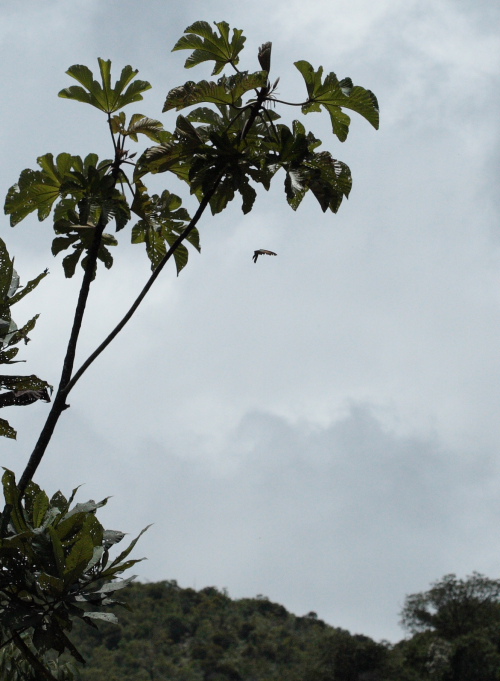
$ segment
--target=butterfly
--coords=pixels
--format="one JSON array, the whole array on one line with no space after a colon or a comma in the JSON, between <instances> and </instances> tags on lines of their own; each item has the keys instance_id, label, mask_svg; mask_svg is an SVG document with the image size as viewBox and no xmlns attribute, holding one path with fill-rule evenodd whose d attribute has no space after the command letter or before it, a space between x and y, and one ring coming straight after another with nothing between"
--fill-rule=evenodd
<instances>
[{"instance_id":1,"label":"butterfly","mask_svg":"<svg viewBox=\"0 0 500 681\"><path fill-rule=\"evenodd\" d=\"M264 254L274 256L278 255L277 254L277 253L267 250L264 249L254 250L253 260L255 264L256 263L259 256Z\"/></svg>"}]
</instances>

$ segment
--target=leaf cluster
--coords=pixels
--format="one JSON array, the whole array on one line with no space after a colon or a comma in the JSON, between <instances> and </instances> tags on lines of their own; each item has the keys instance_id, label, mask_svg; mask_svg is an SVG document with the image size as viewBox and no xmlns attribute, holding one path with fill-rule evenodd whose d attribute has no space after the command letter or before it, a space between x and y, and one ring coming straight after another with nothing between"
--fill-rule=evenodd
<instances>
[{"instance_id":1,"label":"leaf cluster","mask_svg":"<svg viewBox=\"0 0 500 681\"><path fill-rule=\"evenodd\" d=\"M115 237L102 230L114 218L117 232L124 228L134 212L140 219L132 228L131 243L144 243L153 271L173 248L178 272L187 264L188 253L184 239L199 250L199 237L186 211L180 208L180 199L166 190L160 195L149 195L145 182L145 175L170 172L185 182L199 201L207 200L213 214L220 213L239 192L244 214L252 209L256 196L255 184L260 184L267 190L277 172L283 169L285 196L295 211L310 190L323 210L337 212L343 199L349 197L352 181L349 168L326 151L317 150L322 143L297 120L286 126L273 108L282 101L275 96L279 78L270 83L272 43L264 43L257 52L259 70L251 72L238 68L245 40L242 30L230 28L226 22L215 22L215 31L206 21L198 21L187 28L172 50L191 50L185 66L190 68L208 61L214 63L212 76L220 76L216 81L190 81L169 91L162 112L196 107L186 115L179 114L174 132L165 131L161 122L139 112L127 119L122 107L140 100L151 84L136 79L138 71L129 66L124 67L118 80L112 87L110 61L99 58L100 83L87 66L73 65L66 73L80 84L63 89L59 96L92 105L106 114L113 141L114 159L99 162L96 154L90 154L84 159L63 152L55 160L50 153L38 158L39 170L25 170L7 195L5 210L14 226L32 212L37 210L39 220L45 220L54 206L54 229L53 254L72 249L62 260L66 276L71 278L79 261L86 267L89 249L95 235L100 237L98 257L108 269L114 263L109 248L117 243ZM354 110L378 128L378 103L372 92L329 73L324 80L322 66L315 70L306 60L294 63L306 81L307 99L296 104L306 114L324 109L329 113L334 134L343 142L347 137L350 119L343 109ZM124 144L137 141L141 133L157 145L144 150L136 164ZM127 163L135 168L130 179L125 170ZM133 199L126 198L128 188Z\"/></svg>"},{"instance_id":2,"label":"leaf cluster","mask_svg":"<svg viewBox=\"0 0 500 681\"><path fill-rule=\"evenodd\" d=\"M31 212L37 211L39 220L43 222L49 215L55 202L53 227L56 234L52 244L53 256L71 247L72 252L63 259L63 266L67 277L73 276L77 264L83 254L88 251L98 224L104 227L111 219L115 220L117 231L123 228L130 218L130 210L122 194L115 186L116 181L112 173L113 161L105 160L100 162L96 154L90 154L83 160L78 156L62 153L55 158L49 153L38 158L39 171L23 170L18 182L9 189L5 203L5 212L10 215L11 226L15 226ZM113 260L108 248L118 243L113 235L103 233L97 257L109 268ZM85 268L86 263L85 256L81 264Z\"/></svg>"},{"instance_id":3,"label":"leaf cluster","mask_svg":"<svg viewBox=\"0 0 500 681\"><path fill-rule=\"evenodd\" d=\"M51 649L60 654L67 651L79 661L85 661L68 637L76 618L94 627L97 620L112 622L117 620L115 614L102 610L108 606L119 602L115 593L131 582L133 577L123 580L117 578L138 561L127 558L140 537L135 538L115 559L110 556L110 550L125 537L122 532L105 530L96 517L96 511L107 503L107 499L72 505L77 489L73 490L69 500L59 491L50 498L37 484L30 482L21 500L13 472L5 470L2 479L5 501L9 514L5 515L0 537L0 612L2 644L19 635L27 633L34 650L41 655Z\"/></svg>"},{"instance_id":4,"label":"leaf cluster","mask_svg":"<svg viewBox=\"0 0 500 681\"><path fill-rule=\"evenodd\" d=\"M37 314L19 329L12 317L11 307L22 299L33 290L48 273L48 269L22 287L20 283L20 278L14 267L14 260L10 256L4 241L0 239L0 364L13 364L23 360L15 359L19 351L18 345L23 341L26 345L30 340L28 335L35 326L38 316ZM51 386L46 382L33 375L26 376L14 375L0 375L0 395L0 408L14 405L23 406L39 400L50 401L49 393ZM0 419L0 436L15 438L16 432L6 419Z\"/></svg>"},{"instance_id":5,"label":"leaf cluster","mask_svg":"<svg viewBox=\"0 0 500 681\"><path fill-rule=\"evenodd\" d=\"M189 215L185 209L181 207L182 200L176 195L165 189L160 196L156 194L149 196L147 189L139 177L136 181L136 193L131 209L141 218L132 229L131 239L133 243L144 243L153 270L159 265L169 249L183 232L190 219ZM178 274L185 267L188 261L188 249L181 243L174 251L174 257ZM199 232L195 227L190 232L186 239L196 250L200 251Z\"/></svg>"},{"instance_id":6,"label":"leaf cluster","mask_svg":"<svg viewBox=\"0 0 500 681\"><path fill-rule=\"evenodd\" d=\"M272 177L282 168L285 172L285 192L288 203L295 210L310 189L323 210L337 212L344 197L348 197L352 182L349 168L326 151L316 151L322 143L296 119L290 127L282 123L274 124L281 116L268 106L281 102L274 96L279 77L272 85L269 79L272 44L266 42L259 50L258 59L261 70L253 72L240 71L237 67L244 42L242 31L234 29L231 41L229 37L229 26L224 22L215 23L218 34L205 22L196 22L187 28L184 35L174 46L174 50L193 49L185 64L188 69L205 61L215 61L212 75L220 74L227 65L237 72L231 75L224 74L216 81L188 82L169 91L164 105L163 112L207 104L215 108L202 106L178 118L174 135L161 146L148 149L138 162L137 175L170 171L189 183L191 191L200 199L216 186L209 203L213 214L224 209L238 191L242 197L242 209L245 214L253 207L256 193L252 183L260 183L268 190ZM333 131L341 142L346 139L350 121L343 108L351 109L366 118L374 127L378 129L378 103L373 93L359 86L354 86L349 78L339 81L332 72L322 81L322 66L316 72L308 62L300 61L295 64L306 81L307 100L300 105L304 114L326 109L330 115Z\"/></svg>"}]
</instances>

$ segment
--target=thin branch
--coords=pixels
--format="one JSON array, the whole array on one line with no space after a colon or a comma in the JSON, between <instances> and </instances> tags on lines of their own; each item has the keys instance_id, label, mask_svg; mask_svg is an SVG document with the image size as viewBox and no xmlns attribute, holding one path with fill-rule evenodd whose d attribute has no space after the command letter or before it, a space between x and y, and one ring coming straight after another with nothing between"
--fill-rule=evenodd
<instances>
[{"instance_id":1,"label":"thin branch","mask_svg":"<svg viewBox=\"0 0 500 681\"><path fill-rule=\"evenodd\" d=\"M112 139L115 154L115 158L116 158L117 150L117 145L112 128L111 117L110 113L108 113L108 124L110 131L110 132Z\"/></svg>"},{"instance_id":2,"label":"thin branch","mask_svg":"<svg viewBox=\"0 0 500 681\"><path fill-rule=\"evenodd\" d=\"M106 224L102 215L95 229L94 237L87 256L87 263L75 311L73 326L69 339L58 389L43 429L18 484L19 491L22 496L27 485L34 475L45 452L61 413L67 408L64 389L71 378L75 357L77 344L91 284L94 277L98 253L102 236Z\"/></svg>"},{"instance_id":3,"label":"thin branch","mask_svg":"<svg viewBox=\"0 0 500 681\"><path fill-rule=\"evenodd\" d=\"M164 267L179 245L187 238L198 222L209 203L222 179L224 171L222 171L210 191L203 198L194 216L186 228L174 242L153 272L140 293L128 311L114 329L87 359L76 372L63 390L64 397L66 397L80 378L90 366L112 341L124 327L131 318L143 300Z\"/></svg>"}]
</instances>

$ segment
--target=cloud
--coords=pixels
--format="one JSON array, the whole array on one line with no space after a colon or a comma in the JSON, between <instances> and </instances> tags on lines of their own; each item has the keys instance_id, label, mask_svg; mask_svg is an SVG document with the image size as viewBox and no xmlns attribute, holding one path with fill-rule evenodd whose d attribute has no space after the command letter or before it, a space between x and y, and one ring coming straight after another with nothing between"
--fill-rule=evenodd
<instances>
[{"instance_id":1,"label":"cloud","mask_svg":"<svg viewBox=\"0 0 500 681\"><path fill-rule=\"evenodd\" d=\"M382 424L375 409L363 403L347 405L343 414L322 427L303 420L294 422L261 410L246 414L228 436L217 443L173 430L160 441L154 434L126 443L96 435L84 417L63 424L39 479L51 488L61 476L61 461L71 462L72 484L87 483L80 494L100 497L114 495L102 514L107 526L136 533L149 522L155 523L141 541L135 555L149 558L138 566L139 577L154 580L174 578L184 585L199 588L208 585L226 586L233 597L253 596L262 593L300 615L312 610L329 623L378 638L401 639L398 617L405 595L424 589L429 582L448 572L490 571L497 566L485 547L495 541L498 510L497 494L499 470L491 451L452 450L442 446L438 438L403 437ZM86 456L75 461L68 448L81 437L86 444Z\"/></svg>"}]
</instances>

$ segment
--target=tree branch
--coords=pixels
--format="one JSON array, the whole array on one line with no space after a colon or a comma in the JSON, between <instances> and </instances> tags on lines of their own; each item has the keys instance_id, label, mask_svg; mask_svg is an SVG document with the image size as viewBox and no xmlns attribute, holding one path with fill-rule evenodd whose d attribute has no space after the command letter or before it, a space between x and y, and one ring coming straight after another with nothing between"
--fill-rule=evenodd
<instances>
[{"instance_id":1,"label":"tree branch","mask_svg":"<svg viewBox=\"0 0 500 681\"><path fill-rule=\"evenodd\" d=\"M124 327L131 318L145 297L162 270L179 245L184 241L195 227L209 203L222 179L224 171L222 171L211 190L204 196L194 216L186 228L174 242L153 272L137 298L122 319L113 330L88 358L76 372L63 390L65 398L73 388L76 383L90 366L112 341Z\"/></svg>"},{"instance_id":2,"label":"tree branch","mask_svg":"<svg viewBox=\"0 0 500 681\"><path fill-rule=\"evenodd\" d=\"M21 652L25 658L30 663L34 670L44 678L50 681L58 681L49 671L33 652L18 633L14 631L12 638L16 646Z\"/></svg>"},{"instance_id":3,"label":"tree branch","mask_svg":"<svg viewBox=\"0 0 500 681\"><path fill-rule=\"evenodd\" d=\"M61 414L68 406L65 401L66 393L64 389L70 380L73 369L77 344L91 284L94 277L98 253L103 232L106 224L102 215L96 227L92 243L88 251L87 262L75 312L72 330L69 339L58 389L45 424L41 432L38 440L18 484L19 491L22 496L27 485L33 477L39 465L47 447L59 418Z\"/></svg>"}]
</instances>

